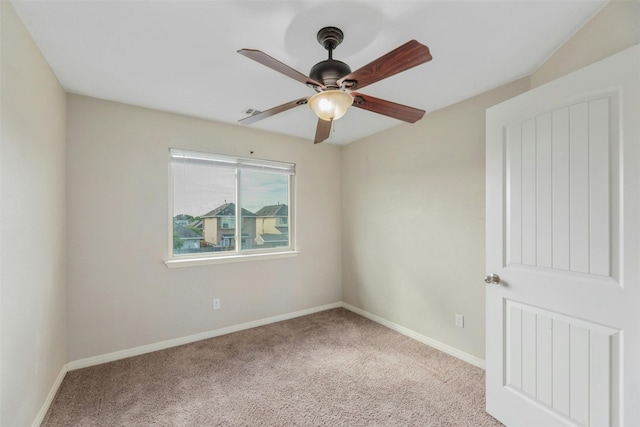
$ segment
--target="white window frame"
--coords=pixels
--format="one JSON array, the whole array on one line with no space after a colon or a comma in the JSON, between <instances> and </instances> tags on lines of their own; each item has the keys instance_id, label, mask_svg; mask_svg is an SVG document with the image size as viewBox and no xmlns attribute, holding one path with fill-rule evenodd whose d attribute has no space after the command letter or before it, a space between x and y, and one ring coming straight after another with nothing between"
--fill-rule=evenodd
<instances>
[{"instance_id":1,"label":"white window frame","mask_svg":"<svg viewBox=\"0 0 640 427\"><path fill-rule=\"evenodd\" d=\"M168 171L169 180L168 235L168 257L165 263L167 267L172 268L214 264L292 257L297 255L295 233L295 164L291 163L202 152L176 148L169 148ZM236 220L234 232L236 239L236 247L234 251L174 255L173 240L174 198L174 181L171 166L171 161L177 158L183 158L195 160L207 161L220 166L234 168L236 172L235 184L236 198L235 204L236 208L235 216ZM241 202L240 185L242 177L242 170L250 170L267 172L272 171L289 175L289 188L287 204L289 209L289 245L262 249L241 249L241 222Z\"/></svg>"}]
</instances>

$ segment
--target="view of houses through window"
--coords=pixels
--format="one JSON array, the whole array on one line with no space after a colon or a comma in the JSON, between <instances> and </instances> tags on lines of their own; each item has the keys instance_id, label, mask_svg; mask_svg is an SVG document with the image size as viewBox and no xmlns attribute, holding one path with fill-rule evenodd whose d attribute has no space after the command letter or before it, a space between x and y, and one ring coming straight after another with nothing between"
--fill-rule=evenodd
<instances>
[{"instance_id":1,"label":"view of houses through window","mask_svg":"<svg viewBox=\"0 0 640 427\"><path fill-rule=\"evenodd\" d=\"M290 246L289 234L290 212L290 180L292 175L292 164L279 167L271 162L265 165L252 159L237 159L172 149L171 166L173 185L173 255L224 252L234 252Z\"/></svg>"}]
</instances>

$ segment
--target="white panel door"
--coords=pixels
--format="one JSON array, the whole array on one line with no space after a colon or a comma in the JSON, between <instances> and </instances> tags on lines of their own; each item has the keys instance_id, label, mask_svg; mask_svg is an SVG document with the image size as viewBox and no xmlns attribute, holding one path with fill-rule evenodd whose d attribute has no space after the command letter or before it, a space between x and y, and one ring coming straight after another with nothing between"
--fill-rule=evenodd
<instances>
[{"instance_id":1,"label":"white panel door","mask_svg":"<svg viewBox=\"0 0 640 427\"><path fill-rule=\"evenodd\" d=\"M508 426L544 426L567 425L596 426L640 426L640 44L487 110L487 206L487 274L499 275L499 284L486 284L486 351L487 411Z\"/></svg>"}]
</instances>

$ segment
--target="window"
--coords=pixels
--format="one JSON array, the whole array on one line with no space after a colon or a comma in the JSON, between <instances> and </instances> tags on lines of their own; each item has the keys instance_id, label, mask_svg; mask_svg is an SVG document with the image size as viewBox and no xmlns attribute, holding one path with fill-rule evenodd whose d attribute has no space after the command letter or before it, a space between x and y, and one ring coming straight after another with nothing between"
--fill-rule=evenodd
<instances>
[{"instance_id":1,"label":"window","mask_svg":"<svg viewBox=\"0 0 640 427\"><path fill-rule=\"evenodd\" d=\"M173 258L204 258L292 251L294 239L291 234L292 212L292 189L295 170L295 164L213 154L171 148L170 155L171 193L172 197L170 227L173 235L170 241L170 252Z\"/></svg>"}]
</instances>

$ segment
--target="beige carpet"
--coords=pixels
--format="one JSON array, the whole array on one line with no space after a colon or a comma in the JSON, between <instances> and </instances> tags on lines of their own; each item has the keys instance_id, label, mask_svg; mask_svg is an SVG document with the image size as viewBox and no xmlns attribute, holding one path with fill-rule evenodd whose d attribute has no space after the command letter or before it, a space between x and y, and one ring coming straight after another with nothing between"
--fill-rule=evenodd
<instances>
[{"instance_id":1,"label":"beige carpet","mask_svg":"<svg viewBox=\"0 0 640 427\"><path fill-rule=\"evenodd\" d=\"M498 426L502 425L484 412L484 374L482 370L404 336L344 309L335 309L307 316L67 373L58 393L44 421L43 426L386 426Z\"/></svg>"}]
</instances>

